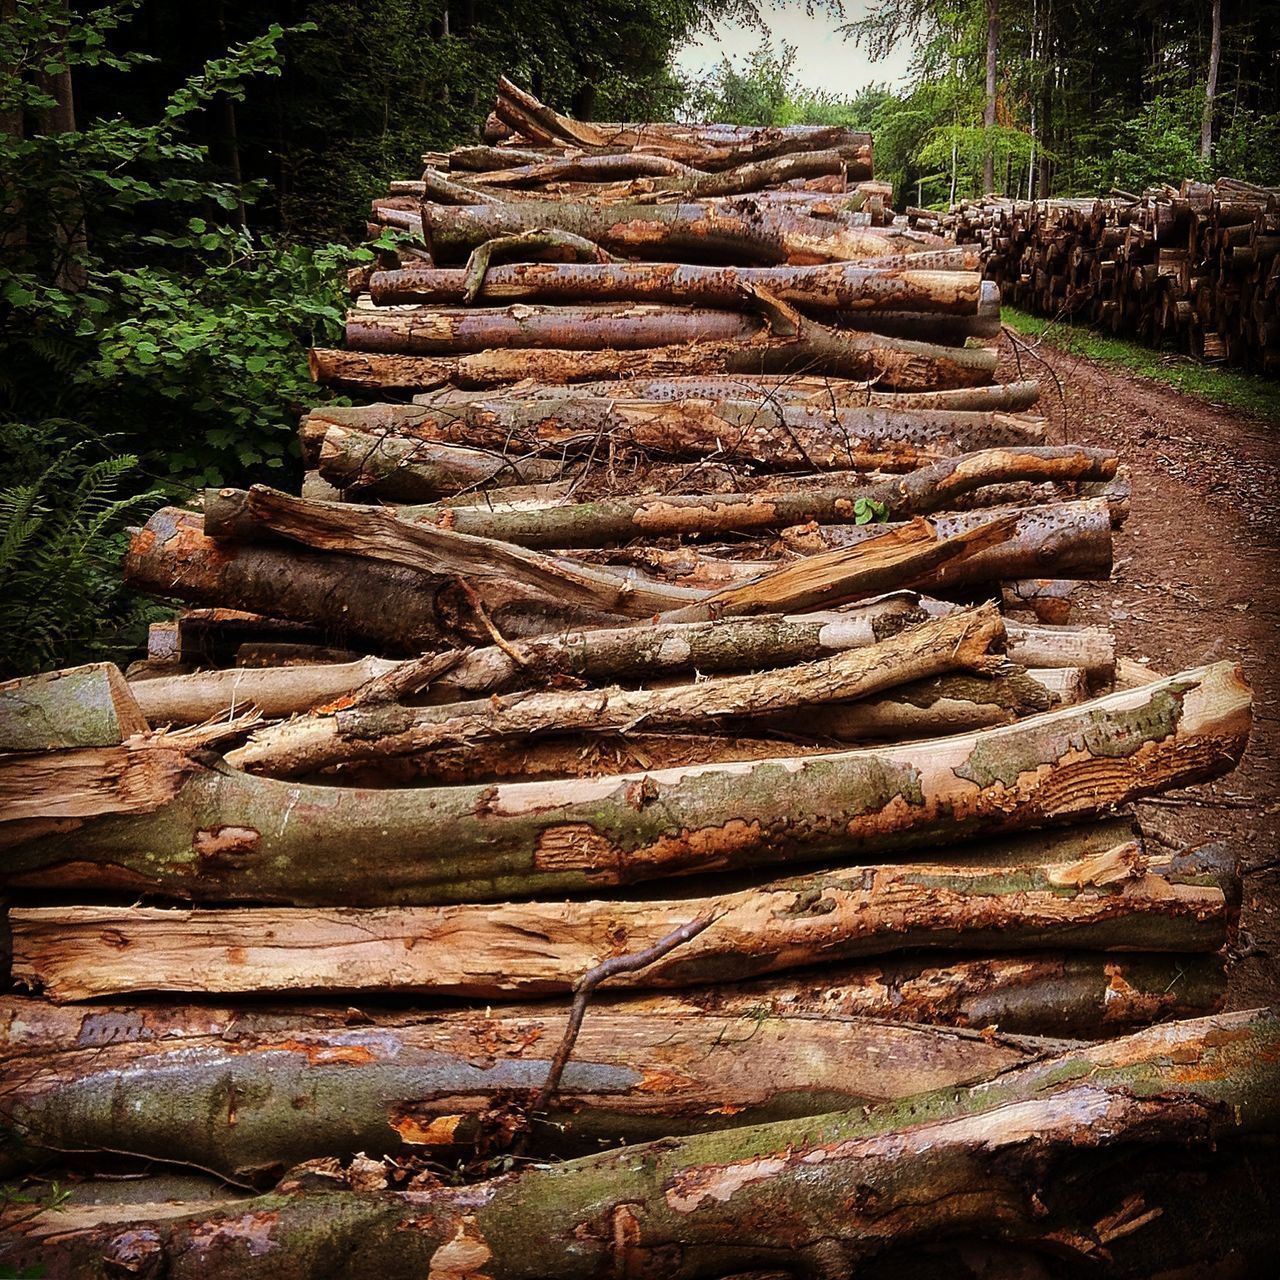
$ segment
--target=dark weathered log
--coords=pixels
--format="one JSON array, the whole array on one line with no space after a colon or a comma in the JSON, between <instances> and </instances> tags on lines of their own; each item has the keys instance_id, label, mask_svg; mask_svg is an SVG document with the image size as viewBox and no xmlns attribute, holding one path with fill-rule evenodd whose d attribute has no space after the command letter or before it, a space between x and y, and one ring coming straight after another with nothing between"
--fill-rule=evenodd
<instances>
[{"instance_id":1,"label":"dark weathered log","mask_svg":"<svg viewBox=\"0 0 1280 1280\"><path fill-rule=\"evenodd\" d=\"M827 871L729 893L671 900L494 904L388 908L255 907L202 910L120 907L10 908L13 980L60 1002L147 992L225 995L254 993L415 994L492 998L569 992L581 975L610 955L645 950L689 920L712 920L698 935L644 969L614 976L610 986L646 989L739 979L831 960L943 947L962 951L1083 949L1212 952L1225 944L1232 914L1227 895L1238 896L1237 876L1216 850L1182 861L1145 855L1135 842L1071 862L1009 868L937 864L873 866Z\"/></svg>"},{"instance_id":2,"label":"dark weathered log","mask_svg":"<svg viewBox=\"0 0 1280 1280\"><path fill-rule=\"evenodd\" d=\"M566 676L597 682L622 679L640 681L679 674L755 670L815 660L851 648L870 645L924 619L912 595L904 592L837 613L731 619L699 624L639 624L622 628L575 631L475 649L430 687L433 700L447 701L501 693ZM345 664L251 670L233 669L149 679L131 687L145 714L155 724L197 723L253 707L272 718L304 712L350 695L370 680L406 665L376 657Z\"/></svg>"},{"instance_id":3,"label":"dark weathered log","mask_svg":"<svg viewBox=\"0 0 1280 1280\"><path fill-rule=\"evenodd\" d=\"M425 356L312 348L309 367L316 381L360 388L423 390L449 383L464 387L496 386L532 378L556 383L650 375L800 372L875 380L885 388L910 391L981 385L990 381L995 369L995 352L987 348L954 348L881 335L834 329L797 315L787 332L778 337L762 327L752 338L697 341L640 350L575 350L560 348L513 348L453 356Z\"/></svg>"},{"instance_id":4,"label":"dark weathered log","mask_svg":"<svg viewBox=\"0 0 1280 1280\"><path fill-rule=\"evenodd\" d=\"M1149 1274L1153 1256L1176 1268L1204 1246L1204 1167L1215 1144L1234 1157L1217 1164L1234 1194L1215 1221L1209 1265L1231 1248L1233 1211L1243 1206L1247 1254L1239 1274L1262 1274L1275 1257L1274 1234L1249 1219L1274 1224L1274 1154L1260 1180L1242 1138L1280 1131L1280 1021L1271 1011L1255 1010L1169 1024L1027 1064L984 1082L872 1108L670 1140L530 1169L474 1186L394 1193L349 1190L338 1180L299 1180L263 1197L208 1203L135 1206L125 1227L115 1206L75 1205L16 1227L11 1255L19 1266L39 1262L51 1280L108 1276L134 1258L173 1280L287 1280L346 1275L350 1258L386 1277L433 1275L433 1280L601 1277L641 1273L686 1280L778 1263L812 1276L854 1274L889 1248L973 1238L1035 1248L1091 1271L1119 1249L1130 1276Z\"/></svg>"},{"instance_id":5,"label":"dark weathered log","mask_svg":"<svg viewBox=\"0 0 1280 1280\"><path fill-rule=\"evenodd\" d=\"M206 537L199 514L163 507L133 539L124 561L125 579L134 588L154 595L202 604L233 605L267 615L315 623L338 644L351 639L389 654L415 654L434 647L491 638L478 617L473 602L454 575L436 577L389 562L306 550L282 545L237 543ZM506 635L536 634L574 624L559 605L548 614L528 597L522 600L494 595L487 606L492 622ZM576 626L619 625L622 616L604 613L579 617Z\"/></svg>"},{"instance_id":6,"label":"dark weathered log","mask_svg":"<svg viewBox=\"0 0 1280 1280\"><path fill-rule=\"evenodd\" d=\"M552 303L626 301L740 308L750 300L744 286L755 285L800 308L859 311L898 310L967 316L977 312L980 290L977 273L918 269L908 257L895 259L892 266L865 267L839 263L802 267L749 268L647 263L606 265L525 263L488 269L478 296L483 303L532 302ZM373 273L369 290L375 304L463 302L467 272L411 264L398 270Z\"/></svg>"},{"instance_id":7,"label":"dark weathered log","mask_svg":"<svg viewBox=\"0 0 1280 1280\"><path fill-rule=\"evenodd\" d=\"M852 227L840 222L817 218L797 209L759 202L719 205L706 202L663 205L612 204L594 205L545 201L464 206L427 204L422 206L423 230L434 261L441 264L462 262L477 246L495 238L546 227L577 234L611 252L653 260L772 265L809 265L827 262L859 262L906 253L938 244L933 238L887 228Z\"/></svg>"},{"instance_id":8,"label":"dark weathered log","mask_svg":"<svg viewBox=\"0 0 1280 1280\"><path fill-rule=\"evenodd\" d=\"M453 510L414 509L414 522L435 522L463 532L533 547L553 548L591 546L678 534L717 534L779 529L803 523L855 523L858 498L883 504L889 517L904 517L947 509L958 498L988 486L1023 480L1040 482L1107 478L1115 473L1116 455L1105 450L1074 446L1008 447L965 454L860 487L812 488L738 494L690 495L605 499L592 503L489 511L479 506Z\"/></svg>"},{"instance_id":9,"label":"dark weathered log","mask_svg":"<svg viewBox=\"0 0 1280 1280\"><path fill-rule=\"evenodd\" d=\"M0 1113L8 1137L0 1168L6 1174L73 1153L109 1152L221 1173L240 1182L273 1182L291 1165L314 1158L462 1153L507 1119L518 1123L529 1110L565 1028L566 1010L550 1006L428 1013L376 1013L355 1023L345 1010L213 1009L187 1006L111 1007L95 1009L87 1037L84 1012L17 997L0 997L0 1027L22 1034L19 1057L4 1053L6 1083ZM676 998L609 998L605 991L593 1001L548 1114L535 1120L532 1136L537 1150L567 1152L898 1100L918 1093L977 1082L1067 1047L1069 1042L865 1020L830 1013L839 991L831 991L816 1017L799 1001L751 1012L705 1010Z\"/></svg>"},{"instance_id":10,"label":"dark weathered log","mask_svg":"<svg viewBox=\"0 0 1280 1280\"><path fill-rule=\"evenodd\" d=\"M599 779L381 790L316 786L255 777L194 763L175 798L158 811L101 817L10 847L3 875L12 886L121 889L208 901L415 903L494 900L518 894L582 891L680 873L825 858L863 858L1097 815L1136 798L1224 773L1238 761L1249 735L1250 697L1237 668L1225 662L992 730L928 742L811 756L646 772Z\"/></svg>"},{"instance_id":11,"label":"dark weathered log","mask_svg":"<svg viewBox=\"0 0 1280 1280\"><path fill-rule=\"evenodd\" d=\"M353 350L415 354L446 354L489 351L494 349L629 350L697 342L748 341L761 331L760 318L740 311L639 303L599 303L561 306L518 305L510 308L447 308L439 307L357 308L346 313L346 343Z\"/></svg>"},{"instance_id":12,"label":"dark weathered log","mask_svg":"<svg viewBox=\"0 0 1280 1280\"><path fill-rule=\"evenodd\" d=\"M938 570L934 577L935 589L1022 578L1034 573L1050 571L1062 578L1107 579L1112 569L1112 526L1108 504L1099 498L1027 508L992 508L966 512L942 513L930 519L940 537L949 537L974 528L1001 515L1017 513L1017 524L1013 536L998 546ZM880 534L877 526L852 524L797 528L784 531L783 540L790 549L810 554L826 549L858 545Z\"/></svg>"},{"instance_id":13,"label":"dark weathered log","mask_svg":"<svg viewBox=\"0 0 1280 1280\"><path fill-rule=\"evenodd\" d=\"M767 715L822 703L864 698L898 685L959 669L993 674L1003 661L990 650L1003 642L1003 623L992 605L923 624L865 648L853 648L830 658L758 672L647 690L599 689L521 693L432 707L364 706L298 718L259 731L246 745L229 753L226 761L234 767L275 776L309 774L338 763L412 753L497 738L523 739L536 734L621 732L636 726L653 731L710 727L723 717Z\"/></svg>"},{"instance_id":14,"label":"dark weathered log","mask_svg":"<svg viewBox=\"0 0 1280 1280\"><path fill-rule=\"evenodd\" d=\"M118 745L132 735L146 731L148 724L120 670L112 663L97 663L0 682L0 752L19 752Z\"/></svg>"}]
</instances>

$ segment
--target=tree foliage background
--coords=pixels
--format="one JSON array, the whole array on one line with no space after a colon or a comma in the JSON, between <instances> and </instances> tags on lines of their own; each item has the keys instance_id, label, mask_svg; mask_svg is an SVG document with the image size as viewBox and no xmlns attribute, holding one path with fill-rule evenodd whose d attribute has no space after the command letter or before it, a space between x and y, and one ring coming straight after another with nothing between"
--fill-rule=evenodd
<instances>
[{"instance_id":1,"label":"tree foliage background","mask_svg":"<svg viewBox=\"0 0 1280 1280\"><path fill-rule=\"evenodd\" d=\"M306 348L341 334L341 269L370 257L362 243L368 201L392 175L413 173L421 152L473 138L503 71L558 108L586 118L701 118L748 123L849 123L875 132L877 174L895 183L901 205L975 193L988 147L1002 190L1059 194L1219 173L1280 182L1280 0L1222 0L1222 52L1209 158L1198 149L1208 57L1210 4L1188 0L1000 0L996 124L983 128L988 0L874 0L845 12L852 60L907 39L915 50L910 88L872 87L847 100L807 91L793 52L763 45L753 58L684 84L672 69L674 52L715 18L754 22L771 0L488 0L215 0L200 6L169 0L0 0L0 422L7 468L0 482L0 674L104 656L127 657L153 613L119 586L124 529L162 499L185 500L206 483L296 480L296 416L322 394L307 379ZM839 16L841 0L810 2Z\"/></svg>"}]
</instances>

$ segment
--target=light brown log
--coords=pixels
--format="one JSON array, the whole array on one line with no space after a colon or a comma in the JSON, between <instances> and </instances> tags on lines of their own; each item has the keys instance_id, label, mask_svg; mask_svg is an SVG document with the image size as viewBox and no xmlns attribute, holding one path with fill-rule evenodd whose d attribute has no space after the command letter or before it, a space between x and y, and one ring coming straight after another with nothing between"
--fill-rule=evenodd
<instances>
[{"instance_id":1,"label":"light brown log","mask_svg":"<svg viewBox=\"0 0 1280 1280\"><path fill-rule=\"evenodd\" d=\"M395 903L474 902L535 893L554 895L678 874L833 858L866 858L1055 822L1087 819L1137 798L1220 775L1239 761L1249 732L1250 696L1236 666L1223 663L976 734L853 751L641 772L596 779L393 789L338 788L264 779L196 763L174 800L155 812L97 818L10 846L2 874L15 887L160 893L189 900Z\"/></svg>"},{"instance_id":2,"label":"light brown log","mask_svg":"<svg viewBox=\"0 0 1280 1280\"><path fill-rule=\"evenodd\" d=\"M535 734L621 732L640 726L650 730L692 729L724 717L759 716L827 702L856 700L905 683L956 670L994 673L1002 661L990 651L1003 641L1003 626L997 610L990 605L919 626L865 648L854 648L829 659L659 689L627 691L615 686L602 689L509 694L504 697L432 707L369 706L298 718L264 729L226 757L232 767L278 776L305 774L342 762L416 752L496 738L524 739Z\"/></svg>"},{"instance_id":3,"label":"light brown log","mask_svg":"<svg viewBox=\"0 0 1280 1280\"><path fill-rule=\"evenodd\" d=\"M0 752L18 752L117 745L134 734L147 731L148 724L120 670L112 663L98 663L0 682Z\"/></svg>"},{"instance_id":4,"label":"light brown log","mask_svg":"<svg viewBox=\"0 0 1280 1280\"><path fill-rule=\"evenodd\" d=\"M1152 1271L1215 1276L1268 1274L1275 1256L1277 1158L1271 1140L1280 1128L1280 1022L1270 1010L1254 1010L1171 1024L1029 1064L967 1088L942 1090L902 1103L670 1140L534 1168L476 1185L408 1191L358 1190L360 1169L340 1178L302 1175L263 1197L176 1202L172 1189L149 1187L123 1214L95 1188L14 1231L12 1256L19 1268L39 1263L51 1280L106 1276L139 1259L174 1280L302 1280L358 1253L361 1268L389 1277L433 1275L431 1280L525 1280L544 1274L571 1280L640 1273L685 1280L759 1269L784 1258L791 1274L853 1276L914 1248L1014 1246L1068 1262L1070 1271L1150 1278ZM909 1276L962 1275L935 1255Z\"/></svg>"},{"instance_id":5,"label":"light brown log","mask_svg":"<svg viewBox=\"0 0 1280 1280\"><path fill-rule=\"evenodd\" d=\"M1115 473L1116 456L1106 450L1067 446L1008 446L948 458L908 473L853 487L786 489L735 494L683 495L606 499L591 503L491 511L478 507L445 511L420 506L411 513L415 523L439 523L457 531L533 547L556 548L592 546L679 534L726 534L778 529L811 521L856 523L858 498L880 503L891 520L950 508L960 497L998 485L1026 479L1037 483L1102 478ZM911 585L901 581L888 587Z\"/></svg>"},{"instance_id":6,"label":"light brown log","mask_svg":"<svg viewBox=\"0 0 1280 1280\"><path fill-rule=\"evenodd\" d=\"M621 628L574 631L475 649L430 687L433 700L447 701L491 695L565 676L597 682L623 679L643 682L664 675L752 670L811 661L851 648L870 645L924 619L911 593L901 593L836 613L734 619L692 624L639 624ZM370 680L403 667L403 663L376 658L346 664L213 671L149 679L131 687L140 705L154 724L197 723L253 707L272 718L301 713L350 695Z\"/></svg>"},{"instance_id":7,"label":"light brown log","mask_svg":"<svg viewBox=\"0 0 1280 1280\"><path fill-rule=\"evenodd\" d=\"M745 286L754 285L802 309L857 311L897 310L966 316L977 313L981 285L976 272L920 270L908 256L893 259L892 264L872 267L838 263L801 267L711 267L670 263L569 264L523 263L488 268L476 301L485 303L623 301L737 308L750 301ZM380 305L403 303L460 303L467 285L465 270L409 265L397 270L375 272L370 281L371 300Z\"/></svg>"},{"instance_id":8,"label":"light brown log","mask_svg":"<svg viewBox=\"0 0 1280 1280\"><path fill-rule=\"evenodd\" d=\"M654 375L803 372L874 380L888 389L911 391L984 385L992 380L996 354L988 348L958 348L878 335L833 329L808 318L797 318L793 330L777 337L763 329L750 339L698 341L631 351L514 348L452 356L427 356L312 348L310 355L311 377L323 383L365 389L423 390L449 383L464 387L496 386L528 379L561 382Z\"/></svg>"},{"instance_id":9,"label":"light brown log","mask_svg":"<svg viewBox=\"0 0 1280 1280\"><path fill-rule=\"evenodd\" d=\"M62 1003L151 991L219 995L256 993L423 994L495 998L568 992L581 975L609 956L644 950L688 921L712 918L711 924L690 941L638 972L618 974L610 985L629 988L678 987L776 972L816 962L921 949L992 950L1090 949L1212 952L1224 944L1230 919L1226 893L1216 882L1205 883L1199 866L1173 868L1130 843L1077 861L1007 869L926 864L834 870L730 893L663 901L563 902L408 908L274 908L179 910L134 907L14 908L10 910L14 981Z\"/></svg>"},{"instance_id":10,"label":"light brown log","mask_svg":"<svg viewBox=\"0 0 1280 1280\"><path fill-rule=\"evenodd\" d=\"M198 1168L262 1186L302 1160L386 1154L452 1156L496 1138L503 1121L522 1123L566 1029L567 1010L551 1006L429 1013L379 1013L355 1021L343 1010L210 1009L183 1005L96 1008L85 1035L85 1014L31 999L0 997L0 1026L22 1036L21 1056L7 1060L0 1113L8 1138L0 1169L8 1174L73 1153L108 1152ZM870 1021L826 1012L811 1017L800 1000L755 1012L707 1011L677 998L611 998L603 992L590 1008L549 1113L533 1122L534 1149L564 1154L673 1134L723 1128L896 1100L921 1092L973 1083L1067 1047L1064 1041Z\"/></svg>"}]
</instances>

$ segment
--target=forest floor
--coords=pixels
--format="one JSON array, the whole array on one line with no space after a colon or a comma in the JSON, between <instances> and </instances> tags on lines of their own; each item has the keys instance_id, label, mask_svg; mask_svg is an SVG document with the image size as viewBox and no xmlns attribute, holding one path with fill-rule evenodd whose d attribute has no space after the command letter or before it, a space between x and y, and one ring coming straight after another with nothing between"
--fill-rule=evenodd
<instances>
[{"instance_id":1,"label":"forest floor","mask_svg":"<svg viewBox=\"0 0 1280 1280\"><path fill-rule=\"evenodd\" d=\"M1115 448L1132 475L1132 513L1116 541L1116 568L1110 583L1086 584L1075 594L1080 621L1112 626L1120 656L1149 658L1152 670L1167 673L1221 658L1240 660L1255 695L1251 743L1240 768L1217 782L1173 792L1140 807L1145 828L1179 841L1222 840L1241 852L1245 872L1240 934L1229 971L1229 1007L1280 1004L1280 650L1280 423L1257 418L1042 343L1029 355L1006 336L1001 341L1001 377L1039 376L1044 389L1040 406L1052 424L1049 439L1075 442Z\"/></svg>"}]
</instances>

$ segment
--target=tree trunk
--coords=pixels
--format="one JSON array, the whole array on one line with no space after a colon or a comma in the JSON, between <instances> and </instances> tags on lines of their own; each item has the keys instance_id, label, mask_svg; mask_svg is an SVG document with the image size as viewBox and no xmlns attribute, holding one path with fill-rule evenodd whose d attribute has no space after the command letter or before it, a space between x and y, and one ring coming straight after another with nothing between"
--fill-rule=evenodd
<instances>
[{"instance_id":1,"label":"tree trunk","mask_svg":"<svg viewBox=\"0 0 1280 1280\"><path fill-rule=\"evenodd\" d=\"M0 996L0 1020L22 1030L21 1056L7 1061L0 1112L9 1140L0 1161L4 1174L55 1161L62 1152L109 1152L216 1172L242 1183L273 1183L288 1167L309 1159L423 1153L448 1158L501 1144L502 1127L525 1124L566 1027L568 1009L549 1005L423 1013L378 1012L357 1019L345 1010L213 1009L180 1005L96 1008L88 1040L81 1035L86 1014L28 999ZM720 1011L678 997L593 1000L549 1112L533 1121L534 1150L562 1155L653 1138L872 1105L983 1080L1067 1047L1069 1042L865 1020L830 1011L845 992L834 985L815 1015L800 1000L770 1008L767 983L754 1013L726 990L731 1007Z\"/></svg>"},{"instance_id":2,"label":"tree trunk","mask_svg":"<svg viewBox=\"0 0 1280 1280\"><path fill-rule=\"evenodd\" d=\"M1012 537L988 550L938 569L933 578L940 590L978 583L1024 578L1039 572L1054 572L1059 578L1108 579L1112 568L1112 521L1107 501L1094 498L1027 508L986 508L975 511L946 513L931 518L938 536L945 538L969 531L1002 515L1016 515L1017 523ZM849 525L803 526L783 532L783 541L790 549L810 555L822 550L859 545L879 535L887 526Z\"/></svg>"},{"instance_id":3,"label":"tree trunk","mask_svg":"<svg viewBox=\"0 0 1280 1280\"><path fill-rule=\"evenodd\" d=\"M1115 474L1116 456L1104 450L1072 446L1008 447L951 457L901 476L889 477L858 488L798 488L754 493L607 498L591 503L497 510L482 508L415 508L411 517L416 524L439 523L456 531L531 547L564 548L626 543L636 538L756 532L809 523L854 523L858 499L884 504L888 517L899 519L946 509L961 497L982 488L1026 479L1035 483L1107 479Z\"/></svg>"},{"instance_id":4,"label":"tree trunk","mask_svg":"<svg viewBox=\"0 0 1280 1280\"><path fill-rule=\"evenodd\" d=\"M1233 912L1227 897L1238 898L1238 870L1213 849L1181 860L1146 855L1131 842L1074 862L1012 868L924 864L831 870L716 896L643 901L535 902L392 908L259 907L194 910L130 907L10 908L13 981L64 1003L155 991L218 995L289 993L345 997L365 993L493 999L569 992L580 976L611 955L646 950L687 921L712 919L693 939L638 972L619 974L611 983L641 989L731 981L825 961L943 948L967 951L1063 949L1211 952L1225 944Z\"/></svg>"},{"instance_id":5,"label":"tree trunk","mask_svg":"<svg viewBox=\"0 0 1280 1280\"><path fill-rule=\"evenodd\" d=\"M148 728L147 720L119 669L112 663L97 663L0 683L0 752L31 752L58 749L115 746Z\"/></svg>"},{"instance_id":6,"label":"tree trunk","mask_svg":"<svg viewBox=\"0 0 1280 1280\"><path fill-rule=\"evenodd\" d=\"M898 338L834 329L797 315L793 330L777 337L763 328L747 340L705 340L638 350L585 350L514 348L455 355L426 356L314 348L310 352L311 376L322 383L364 389L428 390L449 383L464 387L489 387L530 379L557 383L649 375L805 372L835 377L873 379L886 388L910 391L981 385L991 381L997 359L989 348L956 348Z\"/></svg>"},{"instance_id":7,"label":"tree trunk","mask_svg":"<svg viewBox=\"0 0 1280 1280\"><path fill-rule=\"evenodd\" d=\"M551 478L553 465L563 468L570 460L609 456L610 450L635 450L647 461L654 457L699 458L711 455L730 463L750 462L762 470L886 469L911 470L946 455L1008 445L1034 446L1042 438L1043 420L993 412L940 409L845 408L706 397L667 401L578 394L566 387L561 398L532 398L500 393L464 404L336 406L313 409L304 419L299 432L305 461L314 462L338 482L365 475L387 481L398 460L463 487L491 477L503 481ZM426 443L489 451L482 462L463 453L431 452ZM415 456L387 438L400 436L424 445ZM547 453L551 457L527 463L516 455ZM360 434L352 438L330 435L335 430Z\"/></svg>"},{"instance_id":8,"label":"tree trunk","mask_svg":"<svg viewBox=\"0 0 1280 1280\"><path fill-rule=\"evenodd\" d=\"M1206 84L1205 102L1202 115L1200 138L1200 159L1208 163L1212 153L1213 139L1213 119L1221 52L1221 0L1212 0L1212 20L1210 53Z\"/></svg>"},{"instance_id":9,"label":"tree trunk","mask_svg":"<svg viewBox=\"0 0 1280 1280\"><path fill-rule=\"evenodd\" d=\"M379 790L306 785L256 777L192 762L176 796L162 808L138 814L125 797L114 815L62 826L56 833L8 843L4 876L12 887L123 890L199 900L377 904L485 901L520 895L589 891L670 875L830 858L867 858L1096 815L1143 796L1221 775L1239 762L1249 731L1250 697L1236 666L1222 662L994 730L933 741L812 756L663 770L599 779ZM103 749L113 762L158 751L158 744Z\"/></svg>"},{"instance_id":10,"label":"tree trunk","mask_svg":"<svg viewBox=\"0 0 1280 1280\"><path fill-rule=\"evenodd\" d=\"M124 561L125 580L131 587L160 597L240 608L274 617L315 623L336 643L350 642L371 646L379 653L418 654L433 648L491 638L455 575L436 577L386 561L311 551L298 547L218 541L205 536L200 515L174 508L161 508L134 537ZM625 619L617 614L565 611L560 603L549 612L526 599L493 595L488 616L504 635L538 634L568 626L620 625Z\"/></svg>"},{"instance_id":11,"label":"tree trunk","mask_svg":"<svg viewBox=\"0 0 1280 1280\"><path fill-rule=\"evenodd\" d=\"M855 648L818 661L658 689L625 690L616 686L589 690L526 692L434 707L409 708L399 704L363 706L300 718L261 730L225 758L233 767L274 776L306 775L335 764L460 745L488 739L522 739L541 734L624 732L639 725L651 731L698 728L714 733L716 721L724 717L759 716L829 702L864 698L898 685L959 669L993 674L1003 660L991 654L992 646L1003 641L1003 626L995 606L989 605L919 626L866 648Z\"/></svg>"},{"instance_id":12,"label":"tree trunk","mask_svg":"<svg viewBox=\"0 0 1280 1280\"><path fill-rule=\"evenodd\" d=\"M663 205L612 204L592 205L548 200L468 206L423 204L423 231L435 263L464 262L471 252L488 241L534 229L550 228L578 235L613 253L630 254L647 260L802 266L830 262L866 262L923 249L943 248L937 238L890 228L853 227L844 223L817 218L794 208L765 203L745 211L707 202Z\"/></svg>"},{"instance_id":13,"label":"tree trunk","mask_svg":"<svg viewBox=\"0 0 1280 1280\"><path fill-rule=\"evenodd\" d=\"M977 272L918 270L911 257L895 258L892 265L865 267L839 263L802 267L719 267L650 263L593 264L529 263L488 268L477 300L486 303L536 302L554 304L621 301L740 308L748 302L745 286L756 286L798 307L826 311L907 311L966 316L976 313L981 291ZM464 299L467 271L410 265L397 270L374 272L370 282L371 300L380 305L409 303L458 304Z\"/></svg>"},{"instance_id":14,"label":"tree trunk","mask_svg":"<svg viewBox=\"0 0 1280 1280\"><path fill-rule=\"evenodd\" d=\"M999 27L999 0L987 0L986 85L986 96L983 121L985 131L983 163L983 193L992 193L995 189L994 162L994 144L993 131L996 124Z\"/></svg>"},{"instance_id":15,"label":"tree trunk","mask_svg":"<svg viewBox=\"0 0 1280 1280\"><path fill-rule=\"evenodd\" d=\"M1274 1261L1274 1156L1260 1180L1240 1139L1280 1129L1280 1022L1270 1011L1254 1010L1156 1027L1101 1045L1074 1048L963 1089L946 1089L902 1103L682 1138L532 1169L471 1186L402 1193L307 1189L302 1179L263 1197L202 1205L135 1207L125 1230L111 1206L75 1205L37 1218L14 1231L12 1258L18 1267L39 1262L51 1280L109 1276L118 1259L141 1257L172 1280L285 1280L345 1276L353 1255L374 1275L516 1280L552 1274L567 1279L643 1273L683 1280L784 1263L812 1277L852 1274L888 1248L970 1238L1034 1247L1092 1270L1118 1250L1130 1276L1149 1275L1152 1259L1180 1269L1190 1255L1215 1266L1234 1223L1253 1259ZM1213 1166L1232 1190L1211 1234L1205 1231L1204 1163L1216 1144L1230 1157Z\"/></svg>"},{"instance_id":16,"label":"tree trunk","mask_svg":"<svg viewBox=\"0 0 1280 1280\"><path fill-rule=\"evenodd\" d=\"M430 686L432 700L451 701L507 692L568 676L595 682L621 679L644 682L654 677L764 669L815 660L886 638L924 618L910 593L899 593L845 612L733 619L694 624L646 625L570 632L475 649ZM255 707L270 719L293 715L347 697L374 678L403 668L404 664L375 658L345 664L214 671L150 679L130 686L133 694L151 724L197 723L230 715L236 708Z\"/></svg>"}]
</instances>

